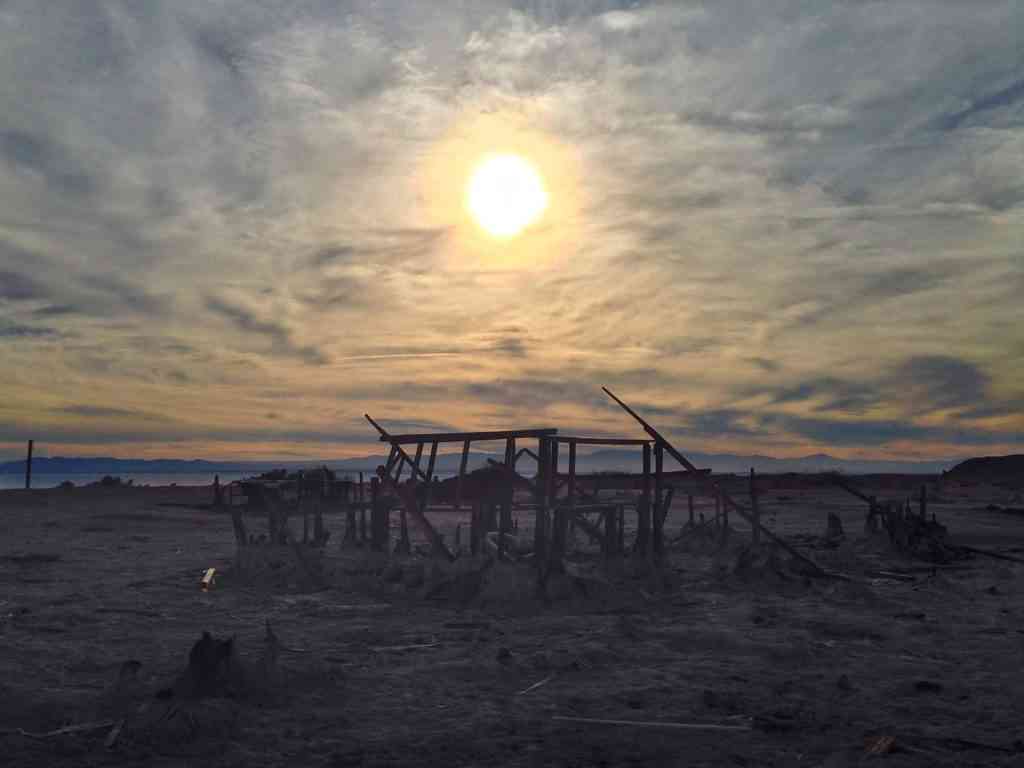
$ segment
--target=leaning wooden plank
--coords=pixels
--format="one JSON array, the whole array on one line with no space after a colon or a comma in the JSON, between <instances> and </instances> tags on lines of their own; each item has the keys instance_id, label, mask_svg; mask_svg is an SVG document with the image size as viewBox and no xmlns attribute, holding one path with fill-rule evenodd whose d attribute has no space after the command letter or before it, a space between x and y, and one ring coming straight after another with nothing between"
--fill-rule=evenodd
<instances>
[{"instance_id":1,"label":"leaning wooden plank","mask_svg":"<svg viewBox=\"0 0 1024 768\"><path fill-rule=\"evenodd\" d=\"M1024 559L1000 553L968 546L959 546L958 548L964 551L980 555L1002 560L1019 563L1024 563Z\"/></svg>"},{"instance_id":2,"label":"leaning wooden plank","mask_svg":"<svg viewBox=\"0 0 1024 768\"><path fill-rule=\"evenodd\" d=\"M584 724L626 726L686 730L737 731L752 731L751 725L729 725L705 723L687 723L648 721L639 721L561 716L553 716L553 720L558 721L579 723Z\"/></svg>"},{"instance_id":3,"label":"leaning wooden plank","mask_svg":"<svg viewBox=\"0 0 1024 768\"><path fill-rule=\"evenodd\" d=\"M741 506L734 500L711 478L703 480L719 493L726 505L730 506L748 522L752 525L758 525L764 535L795 558L809 566L816 574L825 575L825 571L814 561L799 551L759 523ZM663 445L665 450L683 466L696 474L698 469L655 429L607 388L602 386L603 391L607 394L641 425L650 436Z\"/></svg>"},{"instance_id":4,"label":"leaning wooden plank","mask_svg":"<svg viewBox=\"0 0 1024 768\"><path fill-rule=\"evenodd\" d=\"M367 414L363 415L368 421L380 434L382 441L390 439L389 435L380 425ZM410 465L413 465L413 459L399 444L393 443L400 453ZM426 480L426 473L417 467L414 470L414 476Z\"/></svg>"},{"instance_id":5,"label":"leaning wooden plank","mask_svg":"<svg viewBox=\"0 0 1024 768\"><path fill-rule=\"evenodd\" d=\"M833 472L826 473L826 477L835 485L872 506L876 505L876 500L860 491L851 485L839 475Z\"/></svg>"}]
</instances>

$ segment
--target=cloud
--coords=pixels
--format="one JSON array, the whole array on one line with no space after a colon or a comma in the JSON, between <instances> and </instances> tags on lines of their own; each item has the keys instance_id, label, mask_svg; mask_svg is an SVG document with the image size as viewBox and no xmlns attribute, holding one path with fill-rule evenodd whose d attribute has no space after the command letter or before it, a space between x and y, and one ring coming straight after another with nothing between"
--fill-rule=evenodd
<instances>
[{"instance_id":1,"label":"cloud","mask_svg":"<svg viewBox=\"0 0 1024 768\"><path fill-rule=\"evenodd\" d=\"M93 194L96 188L96 183L88 173L76 167L74 162L63 149L42 135L35 135L15 130L0 131L0 155L15 169L37 173L44 177L49 186L62 194L83 197Z\"/></svg>"},{"instance_id":2,"label":"cloud","mask_svg":"<svg viewBox=\"0 0 1024 768\"><path fill-rule=\"evenodd\" d=\"M0 337L0 383L6 398L69 444L166 441L200 450L298 451L303 438L342 452L363 433L351 420L380 407L396 422L481 427L543 420L576 430L614 434L634 428L599 391L606 384L686 440L726 449L896 451L909 440L923 452L948 455L951 444L1006 446L1023 431L1020 384L1024 127L1019 36L1024 10L1005 1L781 4L551 0L359 4L226 0L220 3L74 3L52 8L27 0L6 0L0 14ZM461 188L476 159L487 151L518 151L536 161L549 187L553 207L539 225L511 243L490 242L466 216ZM88 400L59 409L66 391L90 392ZM145 418L163 412L189 414L187 424ZM334 434L303 418L309 412L338 429Z\"/></svg>"},{"instance_id":3,"label":"cloud","mask_svg":"<svg viewBox=\"0 0 1024 768\"><path fill-rule=\"evenodd\" d=\"M60 336L59 332L52 328L37 326L31 326L0 322L0 338L17 339L50 339Z\"/></svg>"},{"instance_id":4,"label":"cloud","mask_svg":"<svg viewBox=\"0 0 1024 768\"><path fill-rule=\"evenodd\" d=\"M0 298L15 301L19 301L48 298L50 291L45 285L22 274L8 270L1 270L0 275Z\"/></svg>"},{"instance_id":5,"label":"cloud","mask_svg":"<svg viewBox=\"0 0 1024 768\"><path fill-rule=\"evenodd\" d=\"M265 337L271 342L270 351L275 354L296 357L309 364L322 365L327 361L324 355L314 347L297 344L293 341L291 331L282 324L259 318L255 313L244 307L230 302L216 296L206 296L205 301L206 309L228 320L240 330L248 334Z\"/></svg>"},{"instance_id":6,"label":"cloud","mask_svg":"<svg viewBox=\"0 0 1024 768\"><path fill-rule=\"evenodd\" d=\"M167 417L138 410L83 404L72 404L55 409L58 413L84 417L88 418L107 419L129 418L134 420L157 421L166 421Z\"/></svg>"}]
</instances>

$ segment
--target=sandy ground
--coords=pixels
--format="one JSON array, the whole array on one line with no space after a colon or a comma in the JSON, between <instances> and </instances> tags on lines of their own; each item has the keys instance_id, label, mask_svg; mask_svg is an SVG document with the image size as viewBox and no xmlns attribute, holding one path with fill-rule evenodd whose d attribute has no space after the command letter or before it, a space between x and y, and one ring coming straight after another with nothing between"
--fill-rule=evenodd
<instances>
[{"instance_id":1,"label":"sandy ground","mask_svg":"<svg viewBox=\"0 0 1024 768\"><path fill-rule=\"evenodd\" d=\"M1024 765L1024 658L1024 565L979 557L932 573L862 538L864 504L838 490L778 489L763 493L764 518L822 564L853 576L855 581L743 580L727 572L731 557L674 553L669 558L672 591L637 596L626 605L553 605L515 616L418 601L403 593L386 600L352 584L310 594L257 589L226 577L209 593L198 590L203 568L229 569L234 546L230 520L207 511L172 505L209 501L209 488L0 492L0 763L13 766L91 765L242 766L474 765L569 766L672 765L689 766ZM107 731L43 736L61 726L103 719L106 693L124 660L138 659L147 693L180 671L198 633L236 634L243 649L258 649L267 618L286 647L281 662L285 682L270 700L241 701L237 733L192 747L196 754L165 755L127 742L104 748ZM1024 554L1024 517L984 510L988 504L1012 504L1012 494L992 489L945 495L931 506L959 543ZM715 731L574 723L557 717L750 726L749 730ZM833 550L818 541L828 510L841 515L850 541ZM871 755L865 747L877 736L894 737L892 751ZM864 575L877 569L913 571L904 581ZM667 528L678 532L687 513L678 498ZM342 520L328 516L334 552L342 531ZM880 497L907 497L909 491L877 491Z\"/></svg>"}]
</instances>

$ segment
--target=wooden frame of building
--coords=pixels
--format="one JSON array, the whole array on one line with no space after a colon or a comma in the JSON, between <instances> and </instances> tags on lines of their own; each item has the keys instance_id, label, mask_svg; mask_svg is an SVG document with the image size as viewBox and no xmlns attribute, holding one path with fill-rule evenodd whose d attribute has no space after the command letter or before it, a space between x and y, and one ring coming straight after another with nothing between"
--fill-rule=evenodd
<instances>
[{"instance_id":1,"label":"wooden frame of building","mask_svg":"<svg viewBox=\"0 0 1024 768\"><path fill-rule=\"evenodd\" d=\"M660 556L664 546L663 528L674 490L668 477L705 475L708 471L688 468L681 472L665 473L662 444L649 438L600 437L559 435L555 428L538 428L477 432L391 434L367 414L366 418L379 434L379 439L391 446L386 464L378 470L382 492L398 499L403 517L401 548L409 547L404 519L411 516L425 533L435 554L452 560L453 555L427 516L436 481L434 474L440 444L461 443L462 450L452 507L458 511L463 505L469 455L473 442L504 441L505 449L503 462L490 461L501 490L500 515L483 508L479 496L473 499L470 526L470 548L474 555L488 546L488 531L498 531L493 545L499 558L509 558L505 541L513 529L514 486L529 490L533 503L518 506L535 512L534 555L537 563L559 564L568 549L570 527L579 527L598 543L606 556L625 553L624 504L604 503L597 497L601 490L640 490L637 502L638 530L632 550L638 554ZM641 476L618 472L605 478L599 475L584 476L594 488L588 490L577 474L577 450L577 446L628 446L640 448L643 467ZM374 511L374 548L387 548L389 506ZM536 460L537 472L532 481L516 472L516 464L524 454ZM561 447L568 449L568 473L559 474ZM536 440L536 452L519 445L522 440ZM599 516L596 523L586 517L593 512ZM402 479L408 465L410 477ZM426 469L421 465L427 452Z\"/></svg>"}]
</instances>

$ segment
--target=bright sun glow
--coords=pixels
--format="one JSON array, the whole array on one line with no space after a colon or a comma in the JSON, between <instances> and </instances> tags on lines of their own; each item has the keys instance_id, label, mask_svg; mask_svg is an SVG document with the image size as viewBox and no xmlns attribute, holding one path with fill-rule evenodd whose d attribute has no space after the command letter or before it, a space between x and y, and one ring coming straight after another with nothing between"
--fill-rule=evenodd
<instances>
[{"instance_id":1,"label":"bright sun glow","mask_svg":"<svg viewBox=\"0 0 1024 768\"><path fill-rule=\"evenodd\" d=\"M548 206L549 198L540 174L528 161L516 155L507 154L490 157L481 163L472 174L467 190L467 206L472 216L483 229L493 236L501 238L510 238L519 234L538 219Z\"/></svg>"}]
</instances>

